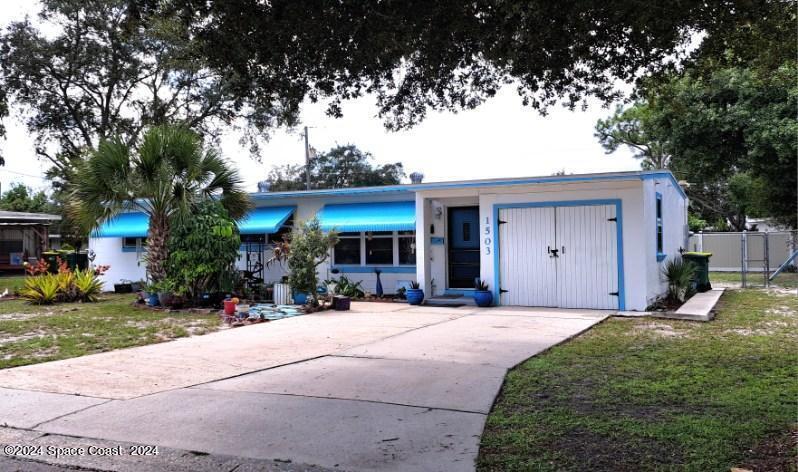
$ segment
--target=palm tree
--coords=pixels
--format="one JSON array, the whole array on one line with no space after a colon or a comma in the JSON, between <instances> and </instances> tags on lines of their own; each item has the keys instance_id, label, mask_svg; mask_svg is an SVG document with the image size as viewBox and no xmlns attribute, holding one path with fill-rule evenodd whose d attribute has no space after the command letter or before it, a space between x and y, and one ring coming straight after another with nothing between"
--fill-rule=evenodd
<instances>
[{"instance_id":1,"label":"palm tree","mask_svg":"<svg viewBox=\"0 0 798 472\"><path fill-rule=\"evenodd\" d=\"M78 224L90 231L124 211L137 210L149 215L148 240L146 262L150 279L156 282L165 278L165 264L168 256L167 243L171 218L189 215L193 206L204 199L217 198L234 219L240 219L251 206L249 197L242 187L242 179L214 149L204 148L200 136L186 128L173 126L160 126L149 129L134 152L120 138L102 141L84 162L78 164L69 188L68 211Z\"/></svg>"}]
</instances>

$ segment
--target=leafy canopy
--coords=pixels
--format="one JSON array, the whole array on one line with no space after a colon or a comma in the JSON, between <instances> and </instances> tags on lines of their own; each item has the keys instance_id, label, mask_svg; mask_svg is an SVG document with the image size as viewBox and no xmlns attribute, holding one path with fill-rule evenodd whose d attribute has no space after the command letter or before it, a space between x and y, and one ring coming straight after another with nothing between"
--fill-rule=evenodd
<instances>
[{"instance_id":1,"label":"leafy canopy","mask_svg":"<svg viewBox=\"0 0 798 472\"><path fill-rule=\"evenodd\" d=\"M402 163L375 165L371 163L373 157L370 153L362 151L352 144L337 146L310 159L310 177L311 189L346 188L368 186L392 185L400 183L405 174ZM306 184L305 165L285 165L272 169L266 180L270 185L271 191L306 190Z\"/></svg>"},{"instance_id":2,"label":"leafy canopy","mask_svg":"<svg viewBox=\"0 0 798 472\"><path fill-rule=\"evenodd\" d=\"M83 151L94 149L103 140L113 137L130 146L136 143L145 129L154 125L176 123L195 130L204 136L215 139L223 131L238 124L237 118L248 124L248 137L257 142L257 133L288 121L295 111L285 111L279 98L272 96L256 96L248 89L233 85L226 70L211 70L191 35L175 15L163 9L153 12L150 0L43 0L37 21L27 19L11 23L0 35L0 119L16 106L28 130L35 139L37 153L55 166L54 177L67 178L71 161L81 158ZM5 133L0 125L0 137Z\"/></svg>"},{"instance_id":3,"label":"leafy canopy","mask_svg":"<svg viewBox=\"0 0 798 472\"><path fill-rule=\"evenodd\" d=\"M168 254L166 244L169 233L171 219L190 216L199 204L210 199L217 199L233 219L241 218L251 206L248 194L243 190L241 176L212 148L204 148L202 140L198 134L181 127L162 126L149 129L133 150L119 138L103 141L87 160L79 164L70 188L69 213L87 230L93 229L124 211L141 211L149 216L147 263L149 276L157 283L165 277L165 265Z\"/></svg>"},{"instance_id":4,"label":"leafy canopy","mask_svg":"<svg viewBox=\"0 0 798 472\"><path fill-rule=\"evenodd\" d=\"M223 284L235 270L235 263L239 255L240 239L235 222L220 203L212 200L201 203L194 208L190 216L175 219L172 225L168 241L167 279L173 283L177 292L195 298L206 292L221 291Z\"/></svg>"},{"instance_id":5,"label":"leafy canopy","mask_svg":"<svg viewBox=\"0 0 798 472\"><path fill-rule=\"evenodd\" d=\"M0 209L8 211L42 213L53 212L54 206L49 200L46 194L42 191L35 192L30 188L20 183L12 183L9 190L5 191L0 198Z\"/></svg>"},{"instance_id":6,"label":"leafy canopy","mask_svg":"<svg viewBox=\"0 0 798 472\"><path fill-rule=\"evenodd\" d=\"M390 129L407 128L423 120L429 110L470 110L494 96L501 86L515 86L523 103L542 110L559 100L573 108L589 95L608 102L620 96L615 81L633 82L648 72L662 68L699 30L712 37L768 14L777 2L767 1L728 0L648 2L637 0L565 0L554 3L546 0L446 0L440 1L418 0L373 2L358 0L323 2L310 0L172 0L169 4L195 33L203 55L214 70L232 71L233 83L264 97L280 97L290 103L330 98L329 115L341 116L341 101L371 93L376 96L379 112Z\"/></svg>"}]
</instances>

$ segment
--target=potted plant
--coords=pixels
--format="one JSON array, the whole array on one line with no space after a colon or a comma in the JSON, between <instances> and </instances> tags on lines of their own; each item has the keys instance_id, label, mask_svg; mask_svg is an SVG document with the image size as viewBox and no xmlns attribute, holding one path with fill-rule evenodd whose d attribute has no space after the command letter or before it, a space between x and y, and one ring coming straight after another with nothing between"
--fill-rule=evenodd
<instances>
[{"instance_id":1,"label":"potted plant","mask_svg":"<svg viewBox=\"0 0 798 472\"><path fill-rule=\"evenodd\" d=\"M171 305L174 297L174 283L168 279L164 279L157 284L157 292L158 298L160 305L165 306Z\"/></svg>"},{"instance_id":2,"label":"potted plant","mask_svg":"<svg viewBox=\"0 0 798 472\"><path fill-rule=\"evenodd\" d=\"M417 281L410 282L410 288L406 290L406 297L409 305L419 305L423 302L424 298L424 292L420 285Z\"/></svg>"},{"instance_id":3,"label":"potted plant","mask_svg":"<svg viewBox=\"0 0 798 472\"><path fill-rule=\"evenodd\" d=\"M489 285L480 279L476 279L475 284L475 290L473 296L473 298L477 306L482 307L487 307L492 305L493 299L493 293L489 289Z\"/></svg>"},{"instance_id":4,"label":"potted plant","mask_svg":"<svg viewBox=\"0 0 798 472\"><path fill-rule=\"evenodd\" d=\"M159 306L158 288L158 284L154 283L150 283L145 286L143 290L143 296L145 301L148 306Z\"/></svg>"}]
</instances>

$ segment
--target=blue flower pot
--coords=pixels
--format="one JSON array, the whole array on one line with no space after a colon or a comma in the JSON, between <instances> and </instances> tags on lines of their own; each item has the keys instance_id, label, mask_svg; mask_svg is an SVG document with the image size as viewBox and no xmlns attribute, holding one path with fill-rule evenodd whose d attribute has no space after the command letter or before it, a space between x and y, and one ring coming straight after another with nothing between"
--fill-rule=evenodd
<instances>
[{"instance_id":1,"label":"blue flower pot","mask_svg":"<svg viewBox=\"0 0 798 472\"><path fill-rule=\"evenodd\" d=\"M149 293L147 299L147 305L152 306L158 306L159 304L159 298L158 293Z\"/></svg>"},{"instance_id":2,"label":"blue flower pot","mask_svg":"<svg viewBox=\"0 0 798 472\"><path fill-rule=\"evenodd\" d=\"M486 291L478 290L473 293L473 298L477 306L482 307L487 307L492 305L493 299L493 295L491 291Z\"/></svg>"},{"instance_id":3,"label":"blue flower pot","mask_svg":"<svg viewBox=\"0 0 798 472\"><path fill-rule=\"evenodd\" d=\"M424 293L422 289L406 289L406 297L409 305L419 305L423 302L424 298Z\"/></svg>"},{"instance_id":4,"label":"blue flower pot","mask_svg":"<svg viewBox=\"0 0 798 472\"><path fill-rule=\"evenodd\" d=\"M298 305L304 305L307 303L308 295L307 293L303 292L294 292L293 297L294 303Z\"/></svg>"}]
</instances>

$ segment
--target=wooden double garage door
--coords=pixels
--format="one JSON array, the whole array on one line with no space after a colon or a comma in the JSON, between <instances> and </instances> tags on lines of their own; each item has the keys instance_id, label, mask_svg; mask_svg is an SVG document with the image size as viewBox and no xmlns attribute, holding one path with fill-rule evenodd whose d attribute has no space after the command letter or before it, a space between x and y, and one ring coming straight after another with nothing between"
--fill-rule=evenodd
<instances>
[{"instance_id":1,"label":"wooden double garage door","mask_svg":"<svg viewBox=\"0 0 798 472\"><path fill-rule=\"evenodd\" d=\"M499 209L499 244L500 304L505 305L536 306L571 308L619 309L618 246L616 204L602 205L526 207Z\"/></svg>"}]
</instances>

